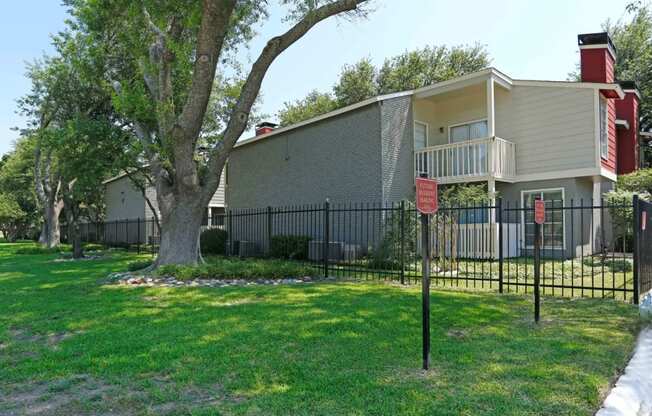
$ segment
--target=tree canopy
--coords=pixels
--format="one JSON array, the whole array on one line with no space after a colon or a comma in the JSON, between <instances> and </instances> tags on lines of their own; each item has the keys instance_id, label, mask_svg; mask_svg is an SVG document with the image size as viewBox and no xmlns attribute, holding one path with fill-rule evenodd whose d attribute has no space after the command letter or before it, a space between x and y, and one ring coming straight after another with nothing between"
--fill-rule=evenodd
<instances>
[{"instance_id":1,"label":"tree canopy","mask_svg":"<svg viewBox=\"0 0 652 416\"><path fill-rule=\"evenodd\" d=\"M352 65L344 65L338 80L332 89L332 93L313 90L305 98L290 102L286 102L277 115L281 126L290 125L378 95L415 89L481 70L490 64L488 53L484 46L478 44L471 46L456 46L451 48L444 46L430 46L408 52L386 59L380 68L375 67L370 59L365 58Z\"/></svg>"},{"instance_id":2,"label":"tree canopy","mask_svg":"<svg viewBox=\"0 0 652 416\"><path fill-rule=\"evenodd\" d=\"M611 36L617 50L615 72L617 80L631 80L636 82L641 94L640 112L641 130L652 131L652 15L649 5L630 4L627 9L634 14L629 22L619 21L615 22L607 21L604 26Z\"/></svg>"},{"instance_id":3,"label":"tree canopy","mask_svg":"<svg viewBox=\"0 0 652 416\"><path fill-rule=\"evenodd\" d=\"M368 12L362 7L367 0L281 0L287 30L269 39L248 69L237 59L239 50L245 48L256 35L255 26L269 17L269 2L253 0L206 0L142 1L120 0L99 2L92 0L64 0L71 13L69 28L71 36L81 40L82 50L87 51L96 72L103 79L97 85L110 90L112 107L118 116L116 122L138 142L141 162L148 165L155 187L161 218L161 241L157 265L173 263L196 263L198 256L198 240L203 211L219 185L221 174L231 150L244 131L257 120L254 114L262 80L275 59L321 21L338 15L361 16Z\"/></svg>"}]
</instances>

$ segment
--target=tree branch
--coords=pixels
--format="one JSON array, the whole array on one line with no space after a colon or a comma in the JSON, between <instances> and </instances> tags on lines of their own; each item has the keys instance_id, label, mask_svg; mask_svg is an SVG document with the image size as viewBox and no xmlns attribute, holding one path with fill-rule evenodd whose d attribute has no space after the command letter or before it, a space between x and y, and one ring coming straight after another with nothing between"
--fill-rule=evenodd
<instances>
[{"instance_id":1,"label":"tree branch","mask_svg":"<svg viewBox=\"0 0 652 416\"><path fill-rule=\"evenodd\" d=\"M202 199L208 201L218 186L221 172L230 151L237 140L242 134L246 128L251 109L258 95L262 81L267 71L276 58L290 46L302 37L313 27L318 23L330 17L341 13L359 10L357 7L368 0L339 0L327 4L309 12L297 23L282 35L270 39L255 62L243 86L238 100L223 134L223 140L215 146L210 155L207 179L202 190Z\"/></svg>"},{"instance_id":2,"label":"tree branch","mask_svg":"<svg viewBox=\"0 0 652 416\"><path fill-rule=\"evenodd\" d=\"M196 55L193 72L192 82L188 96L178 120L178 124L182 127L186 136L194 139L198 136L201 129L213 85L218 60L226 37L228 33L230 20L236 5L236 0L204 0L202 18L197 39Z\"/></svg>"}]
</instances>

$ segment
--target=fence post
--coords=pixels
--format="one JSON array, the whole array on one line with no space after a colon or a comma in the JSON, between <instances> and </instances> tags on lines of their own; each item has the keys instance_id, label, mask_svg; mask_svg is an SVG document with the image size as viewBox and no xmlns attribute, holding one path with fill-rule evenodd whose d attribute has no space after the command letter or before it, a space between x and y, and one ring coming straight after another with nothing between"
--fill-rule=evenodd
<instances>
[{"instance_id":1,"label":"fence post","mask_svg":"<svg viewBox=\"0 0 652 416\"><path fill-rule=\"evenodd\" d=\"M227 224L228 230L228 235L229 247L227 255L231 255L232 256L234 252L233 242L232 227L232 211L230 208L228 211L228 226Z\"/></svg>"},{"instance_id":2,"label":"fence post","mask_svg":"<svg viewBox=\"0 0 652 416\"><path fill-rule=\"evenodd\" d=\"M271 256L272 231L272 207L268 205L267 210L267 252L268 256Z\"/></svg>"},{"instance_id":3,"label":"fence post","mask_svg":"<svg viewBox=\"0 0 652 416\"><path fill-rule=\"evenodd\" d=\"M328 278L329 270L329 257L330 223L329 215L330 207L330 203L327 198L324 204L324 244L322 250L323 259L324 275L325 278Z\"/></svg>"},{"instance_id":4,"label":"fence post","mask_svg":"<svg viewBox=\"0 0 652 416\"><path fill-rule=\"evenodd\" d=\"M422 260L422 347L423 369L429 370L430 334L430 248L429 215L421 212L421 238Z\"/></svg>"},{"instance_id":5,"label":"fence post","mask_svg":"<svg viewBox=\"0 0 652 416\"><path fill-rule=\"evenodd\" d=\"M540 273L541 265L540 261L541 249L541 224L535 221L534 228L535 226L534 257L534 301L535 303L534 308L534 312L535 322L538 323L540 319Z\"/></svg>"},{"instance_id":6,"label":"fence post","mask_svg":"<svg viewBox=\"0 0 652 416\"><path fill-rule=\"evenodd\" d=\"M400 275L400 280L402 285L406 284L405 283L405 223L405 201L401 199L400 206L400 268L401 266Z\"/></svg>"},{"instance_id":7,"label":"fence post","mask_svg":"<svg viewBox=\"0 0 652 416\"><path fill-rule=\"evenodd\" d=\"M640 271L640 231L641 226L640 221L641 213L639 197L636 193L633 197L633 270L633 290L634 304L639 304L640 289L639 285Z\"/></svg>"},{"instance_id":8,"label":"fence post","mask_svg":"<svg viewBox=\"0 0 652 416\"><path fill-rule=\"evenodd\" d=\"M495 208L497 211L498 233L498 247L499 269L499 293L503 294L503 270L504 262L503 243L504 239L503 232L503 219L502 198L497 199L497 205Z\"/></svg>"},{"instance_id":9,"label":"fence post","mask_svg":"<svg viewBox=\"0 0 652 416\"><path fill-rule=\"evenodd\" d=\"M141 234L140 227L141 229L141 221L140 217L137 217L137 253L140 254Z\"/></svg>"}]
</instances>

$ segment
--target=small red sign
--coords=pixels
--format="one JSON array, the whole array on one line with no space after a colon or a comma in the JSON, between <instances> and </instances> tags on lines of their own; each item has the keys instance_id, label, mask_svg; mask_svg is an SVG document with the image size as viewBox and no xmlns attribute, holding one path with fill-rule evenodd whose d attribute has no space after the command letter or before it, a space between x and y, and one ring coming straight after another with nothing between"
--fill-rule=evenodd
<instances>
[{"instance_id":1,"label":"small red sign","mask_svg":"<svg viewBox=\"0 0 652 416\"><path fill-rule=\"evenodd\" d=\"M438 208L438 184L435 179L421 178L416 178L416 207L419 212L423 214L433 214L437 212Z\"/></svg>"},{"instance_id":2,"label":"small red sign","mask_svg":"<svg viewBox=\"0 0 652 416\"><path fill-rule=\"evenodd\" d=\"M647 214L647 212L646 211L642 211L641 225L641 229L644 231L646 230Z\"/></svg>"},{"instance_id":3,"label":"small red sign","mask_svg":"<svg viewBox=\"0 0 652 416\"><path fill-rule=\"evenodd\" d=\"M534 219L536 224L543 224L545 221L545 202L542 200L535 200L534 206L535 210L535 217Z\"/></svg>"}]
</instances>

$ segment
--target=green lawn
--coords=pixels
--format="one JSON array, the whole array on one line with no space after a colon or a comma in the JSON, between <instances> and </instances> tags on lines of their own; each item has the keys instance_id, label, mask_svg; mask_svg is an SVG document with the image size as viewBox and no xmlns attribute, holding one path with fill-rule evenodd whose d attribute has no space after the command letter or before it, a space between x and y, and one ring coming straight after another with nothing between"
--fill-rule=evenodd
<instances>
[{"instance_id":1,"label":"green lawn","mask_svg":"<svg viewBox=\"0 0 652 416\"><path fill-rule=\"evenodd\" d=\"M131 260L149 257L114 251L109 259L78 262L52 262L58 255L13 255L19 245L1 244L0 255L0 414L57 414L328 415L451 415L591 415L599 406L600 398L631 352L638 327L637 310L630 304L607 300L568 300L544 298L542 310L543 322L538 327L533 324L531 298L482 292L432 291L432 370L425 375L420 369L420 294L418 289L371 283L351 283L233 288L151 288L101 285L110 271L123 271Z\"/></svg>"}]
</instances>

